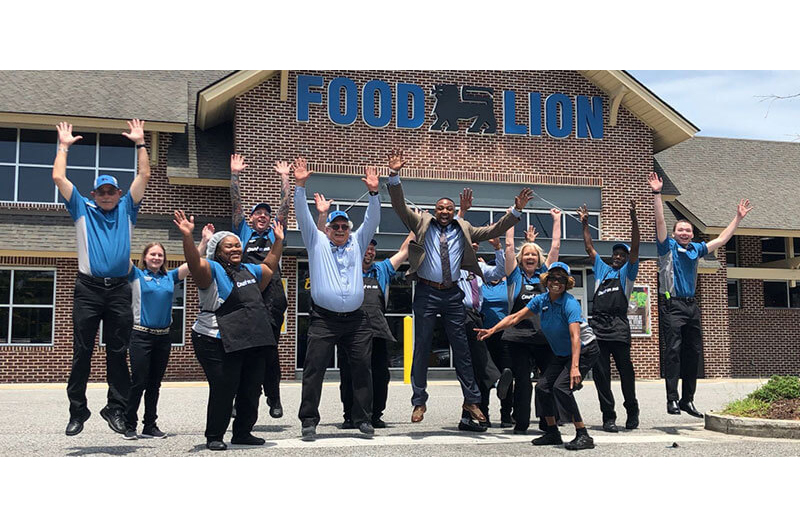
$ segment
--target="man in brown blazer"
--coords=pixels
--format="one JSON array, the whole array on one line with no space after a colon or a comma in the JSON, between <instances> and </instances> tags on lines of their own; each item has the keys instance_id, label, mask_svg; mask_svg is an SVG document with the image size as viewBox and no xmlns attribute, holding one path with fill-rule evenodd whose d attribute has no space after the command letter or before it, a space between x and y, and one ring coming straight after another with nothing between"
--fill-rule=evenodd
<instances>
[{"instance_id":1,"label":"man in brown blazer","mask_svg":"<svg viewBox=\"0 0 800 528\"><path fill-rule=\"evenodd\" d=\"M421 422L426 409L427 393L427 371L436 315L441 315L453 353L456 372L464 397L463 409L469 412L473 420L483 423L486 419L479 407L481 396L473 372L465 328L465 310L462 301L464 295L457 285L461 268L482 277L473 243L497 237L519 221L522 209L533 195L530 189L523 189L515 199L515 207L494 224L483 227L473 227L468 221L455 217L455 203L450 198L441 198L436 202L434 216L427 212L417 213L406 205L399 174L406 161L401 150L393 150L389 156L389 173L388 189L393 209L409 230L414 232L417 239L409 244L409 258L410 268L406 276L417 281L413 308L415 324L414 352L411 373L413 413L411 422Z\"/></svg>"}]
</instances>

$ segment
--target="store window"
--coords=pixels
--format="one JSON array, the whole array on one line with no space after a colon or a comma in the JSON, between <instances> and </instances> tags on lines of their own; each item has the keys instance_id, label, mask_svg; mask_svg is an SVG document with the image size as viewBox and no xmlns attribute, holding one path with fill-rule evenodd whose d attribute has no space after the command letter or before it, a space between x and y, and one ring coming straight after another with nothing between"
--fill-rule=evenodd
<instances>
[{"instance_id":1,"label":"store window","mask_svg":"<svg viewBox=\"0 0 800 528\"><path fill-rule=\"evenodd\" d=\"M728 308L740 308L740 280L727 280Z\"/></svg>"},{"instance_id":2,"label":"store window","mask_svg":"<svg viewBox=\"0 0 800 528\"><path fill-rule=\"evenodd\" d=\"M800 308L800 284L790 288L791 282L763 281L764 304L766 308Z\"/></svg>"},{"instance_id":3,"label":"store window","mask_svg":"<svg viewBox=\"0 0 800 528\"><path fill-rule=\"evenodd\" d=\"M738 266L738 243L737 236L733 236L728 242L725 246L726 264L729 267L734 267Z\"/></svg>"},{"instance_id":4,"label":"store window","mask_svg":"<svg viewBox=\"0 0 800 528\"><path fill-rule=\"evenodd\" d=\"M787 259L785 239L781 237L765 237L761 239L762 262L764 263Z\"/></svg>"},{"instance_id":5,"label":"store window","mask_svg":"<svg viewBox=\"0 0 800 528\"><path fill-rule=\"evenodd\" d=\"M52 169L57 149L57 132L53 130L35 130L0 128L0 201L35 203L57 203L60 199L52 179ZM124 192L128 190L135 176L136 166L136 154L134 144L122 135L92 133L76 131L72 134L84 137L69 148L67 176L82 195L88 198L92 189L94 180L100 173L115 176Z\"/></svg>"},{"instance_id":6,"label":"store window","mask_svg":"<svg viewBox=\"0 0 800 528\"><path fill-rule=\"evenodd\" d=\"M0 269L0 344L53 344L55 289L55 270L15 269Z\"/></svg>"},{"instance_id":7,"label":"store window","mask_svg":"<svg viewBox=\"0 0 800 528\"><path fill-rule=\"evenodd\" d=\"M181 346L185 345L184 339L185 333L185 303L186 281L181 281L175 285L173 296L172 311L172 323L170 329L171 346ZM101 320L100 329L100 345L105 346L104 326Z\"/></svg>"}]
</instances>

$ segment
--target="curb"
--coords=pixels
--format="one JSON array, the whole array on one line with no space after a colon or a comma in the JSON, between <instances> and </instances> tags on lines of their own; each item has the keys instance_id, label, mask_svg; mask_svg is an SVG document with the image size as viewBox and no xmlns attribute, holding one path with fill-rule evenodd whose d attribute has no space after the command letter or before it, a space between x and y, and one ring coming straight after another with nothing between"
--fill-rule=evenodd
<instances>
[{"instance_id":1,"label":"curb","mask_svg":"<svg viewBox=\"0 0 800 528\"><path fill-rule=\"evenodd\" d=\"M792 420L777 420L739 417L709 413L705 413L705 429L722 433L745 436L791 439L800 439L800 421Z\"/></svg>"}]
</instances>

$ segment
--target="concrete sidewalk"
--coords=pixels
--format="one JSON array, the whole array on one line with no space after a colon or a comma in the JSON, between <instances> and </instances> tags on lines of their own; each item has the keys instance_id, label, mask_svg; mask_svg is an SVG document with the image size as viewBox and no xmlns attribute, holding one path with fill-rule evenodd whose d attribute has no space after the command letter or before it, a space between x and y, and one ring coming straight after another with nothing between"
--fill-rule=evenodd
<instances>
[{"instance_id":1,"label":"concrete sidewalk","mask_svg":"<svg viewBox=\"0 0 800 528\"><path fill-rule=\"evenodd\" d=\"M623 431L616 434L603 432L595 387L590 381L576 395L585 421L597 445L596 449L573 453L558 447L533 447L529 441L538 434L535 424L526 435L515 435L496 426L485 433L467 433L456 430L463 396L456 381L432 381L429 387L428 411L422 423L411 425L411 387L395 381L390 384L388 408L383 416L390 428L376 431L374 439L366 438L356 432L340 430L341 418L338 383L325 383L320 411L322 417L316 442L300 441L300 424L296 416L299 405L301 384L297 382L282 383L282 397L285 413L282 419L271 419L263 399L254 433L267 439L266 445L258 447L229 447L228 451L217 453L207 452L203 435L208 388L204 382L165 383L161 391L158 425L170 435L164 439L142 439L127 441L110 429L98 413L105 404L105 384L90 384L87 394L92 415L81 434L74 437L65 437L64 430L68 420L68 405L64 384L0 384L0 414L6 419L0 434L0 456L400 456L800 456L800 441L744 438L704 431L703 420L686 415L674 416L666 414L664 381L637 381L637 395L641 410L641 426L635 431L624 431L625 414L618 381L612 385L617 401L618 424ZM696 403L700 411L721 410L727 402L744 396L766 380L699 380ZM492 395L490 419L499 420L498 400ZM565 441L574 437L573 426L561 427Z\"/></svg>"}]
</instances>

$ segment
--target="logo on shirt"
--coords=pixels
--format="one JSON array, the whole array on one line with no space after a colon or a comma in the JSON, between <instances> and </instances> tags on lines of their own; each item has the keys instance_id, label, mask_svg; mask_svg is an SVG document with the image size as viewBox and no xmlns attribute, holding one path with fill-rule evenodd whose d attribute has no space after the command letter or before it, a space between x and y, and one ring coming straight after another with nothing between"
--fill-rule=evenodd
<instances>
[{"instance_id":1,"label":"logo on shirt","mask_svg":"<svg viewBox=\"0 0 800 528\"><path fill-rule=\"evenodd\" d=\"M615 287L610 287L602 290L598 290L597 295L599 296L598 297L603 295L607 293L611 293L613 292L620 291L620 287L618 286L613 286Z\"/></svg>"},{"instance_id":2,"label":"logo on shirt","mask_svg":"<svg viewBox=\"0 0 800 528\"><path fill-rule=\"evenodd\" d=\"M235 283L237 284L235 285L239 288L246 286L250 284L255 284L257 280L253 279L247 279L247 280Z\"/></svg>"}]
</instances>

